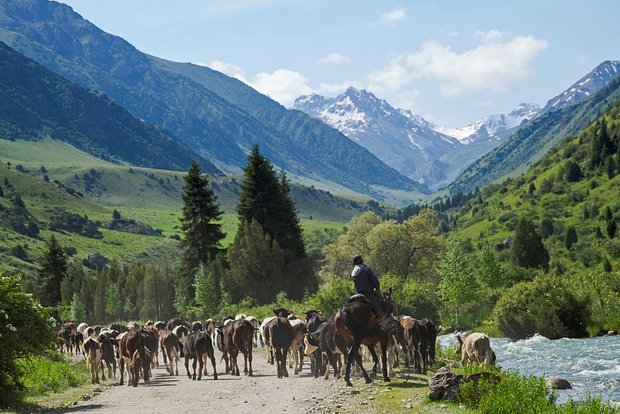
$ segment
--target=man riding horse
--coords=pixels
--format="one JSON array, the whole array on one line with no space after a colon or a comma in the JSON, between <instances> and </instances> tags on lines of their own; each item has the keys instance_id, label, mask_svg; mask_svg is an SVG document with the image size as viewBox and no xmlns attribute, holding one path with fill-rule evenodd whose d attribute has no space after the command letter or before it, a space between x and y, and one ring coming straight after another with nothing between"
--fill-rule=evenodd
<instances>
[{"instance_id":1,"label":"man riding horse","mask_svg":"<svg viewBox=\"0 0 620 414\"><path fill-rule=\"evenodd\" d=\"M361 255L354 256L352 261L355 266L352 271L351 276L354 282L356 293L363 296L370 304L373 311L377 314L383 314L387 312L387 306L380 288L380 283L374 271L363 263L363 259Z\"/></svg>"}]
</instances>

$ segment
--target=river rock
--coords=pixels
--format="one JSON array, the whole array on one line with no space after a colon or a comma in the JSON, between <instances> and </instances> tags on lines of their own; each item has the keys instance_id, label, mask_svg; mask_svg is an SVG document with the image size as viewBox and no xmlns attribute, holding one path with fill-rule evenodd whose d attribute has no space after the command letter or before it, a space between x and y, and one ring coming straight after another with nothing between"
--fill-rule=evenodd
<instances>
[{"instance_id":1,"label":"river rock","mask_svg":"<svg viewBox=\"0 0 620 414\"><path fill-rule=\"evenodd\" d=\"M456 399L456 389L458 389L458 385L463 376L454 374L447 367L443 367L438 370L434 376L429 379L429 398L434 401L443 400L448 400L452 401Z\"/></svg>"},{"instance_id":2,"label":"river rock","mask_svg":"<svg viewBox=\"0 0 620 414\"><path fill-rule=\"evenodd\" d=\"M572 387L569 381L558 376L551 376L545 379L546 383L549 387L555 389L563 390L568 389L572 389Z\"/></svg>"},{"instance_id":3,"label":"river rock","mask_svg":"<svg viewBox=\"0 0 620 414\"><path fill-rule=\"evenodd\" d=\"M500 381L500 377L498 375L488 372L482 372L474 374L470 374L465 376L452 373L448 368L442 366L433 377L429 379L429 398L434 401L441 400L455 401L457 397L457 391L461 382L463 381L470 382L477 382L483 379L496 383Z\"/></svg>"}]
</instances>

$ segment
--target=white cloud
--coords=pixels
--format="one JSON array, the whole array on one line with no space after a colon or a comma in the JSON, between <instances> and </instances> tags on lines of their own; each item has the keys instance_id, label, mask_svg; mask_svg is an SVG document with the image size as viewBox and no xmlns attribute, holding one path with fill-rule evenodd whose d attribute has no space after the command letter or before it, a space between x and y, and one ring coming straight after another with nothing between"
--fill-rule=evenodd
<instances>
[{"instance_id":1,"label":"white cloud","mask_svg":"<svg viewBox=\"0 0 620 414\"><path fill-rule=\"evenodd\" d=\"M333 53L329 53L327 56L322 58L318 60L319 63L326 64L334 64L345 63L350 61L349 57L340 53L334 52Z\"/></svg>"},{"instance_id":2,"label":"white cloud","mask_svg":"<svg viewBox=\"0 0 620 414\"><path fill-rule=\"evenodd\" d=\"M395 9L381 15L377 23L381 25L387 25L391 26L396 24L406 18L406 13L404 9Z\"/></svg>"},{"instance_id":3,"label":"white cloud","mask_svg":"<svg viewBox=\"0 0 620 414\"><path fill-rule=\"evenodd\" d=\"M241 67L233 63L226 63L219 60L214 60L207 64L198 63L201 65L208 67L212 69L223 73L232 77L243 77L243 71Z\"/></svg>"},{"instance_id":4,"label":"white cloud","mask_svg":"<svg viewBox=\"0 0 620 414\"><path fill-rule=\"evenodd\" d=\"M480 39L484 43L495 43L500 42L504 37L505 33L497 30L490 30L488 31L478 31L474 32L474 37Z\"/></svg>"},{"instance_id":5,"label":"white cloud","mask_svg":"<svg viewBox=\"0 0 620 414\"><path fill-rule=\"evenodd\" d=\"M297 97L309 94L313 92L308 83L308 79L298 72L285 69L278 69L271 73L263 72L254 76L250 82L246 81L251 87L277 101L281 104L288 107L292 104Z\"/></svg>"},{"instance_id":6,"label":"white cloud","mask_svg":"<svg viewBox=\"0 0 620 414\"><path fill-rule=\"evenodd\" d=\"M395 92L403 90L416 79L434 79L441 82L440 91L443 96L454 96L475 91L485 91L493 93L507 92L514 88L519 81L528 74L528 65L533 58L547 47L547 41L528 36L520 36L508 41L502 41L498 31L492 31L481 37L481 43L475 48L458 53L450 47L435 41L430 41L423 44L420 51L403 54L394 58L383 68L367 75L368 80L375 89Z\"/></svg>"}]
</instances>

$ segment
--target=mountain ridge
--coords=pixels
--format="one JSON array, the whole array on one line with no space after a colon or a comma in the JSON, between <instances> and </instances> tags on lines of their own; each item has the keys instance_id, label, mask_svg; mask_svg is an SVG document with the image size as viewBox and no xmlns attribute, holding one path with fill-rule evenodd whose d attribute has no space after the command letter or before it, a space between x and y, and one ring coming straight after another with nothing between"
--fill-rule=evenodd
<instances>
[{"instance_id":1,"label":"mountain ridge","mask_svg":"<svg viewBox=\"0 0 620 414\"><path fill-rule=\"evenodd\" d=\"M352 144L339 132L306 116L286 109L245 85L241 87L232 79L220 73L216 78L227 87L232 87L247 99L238 98L236 102L221 96L210 88L179 71L179 65L143 53L121 38L101 31L66 5L42 0L6 1L0 7L0 40L5 40L19 51L64 77L85 87L101 91L135 115L170 131L186 144L211 161L220 169L239 172L246 162L247 153L254 143L258 143L263 153L276 165L296 175L307 177L318 182L334 182L363 194L384 197L376 186L419 194L429 192L426 188L406 178L357 145ZM239 100L258 105L258 107L239 106ZM208 68L198 67L201 73L209 72Z\"/></svg>"},{"instance_id":2,"label":"mountain ridge","mask_svg":"<svg viewBox=\"0 0 620 414\"><path fill-rule=\"evenodd\" d=\"M128 162L140 166L179 170L186 170L193 160L197 160L206 172L219 173L217 168L181 143L176 138L160 129L134 117L127 111L98 92L84 89L63 79L34 61L24 56L0 41L0 71L4 74L0 79L0 137L4 139L26 139L39 140L49 136L69 143L103 159Z\"/></svg>"}]
</instances>

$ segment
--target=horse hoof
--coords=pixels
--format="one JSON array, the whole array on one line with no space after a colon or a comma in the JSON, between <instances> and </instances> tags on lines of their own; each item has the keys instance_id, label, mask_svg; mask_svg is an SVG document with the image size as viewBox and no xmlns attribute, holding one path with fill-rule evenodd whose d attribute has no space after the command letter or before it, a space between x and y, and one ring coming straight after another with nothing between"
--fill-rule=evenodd
<instances>
[{"instance_id":1,"label":"horse hoof","mask_svg":"<svg viewBox=\"0 0 620 414\"><path fill-rule=\"evenodd\" d=\"M218 376L216 375L214 375L214 380L218 380Z\"/></svg>"}]
</instances>

